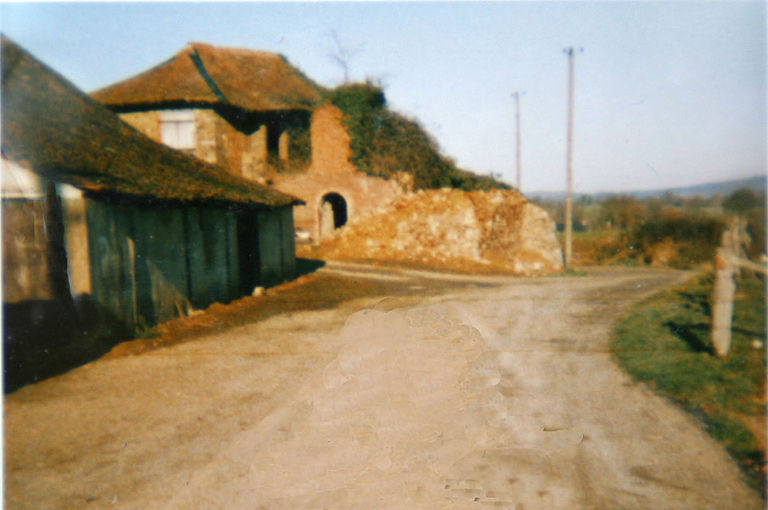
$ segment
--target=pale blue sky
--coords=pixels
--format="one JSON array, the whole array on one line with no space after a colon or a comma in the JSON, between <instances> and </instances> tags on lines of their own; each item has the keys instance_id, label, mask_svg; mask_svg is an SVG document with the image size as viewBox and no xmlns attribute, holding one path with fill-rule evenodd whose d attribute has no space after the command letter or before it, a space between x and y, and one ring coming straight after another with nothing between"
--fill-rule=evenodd
<instances>
[{"instance_id":1,"label":"pale blue sky","mask_svg":"<svg viewBox=\"0 0 768 510\"><path fill-rule=\"evenodd\" d=\"M562 50L570 45L585 50L576 57L574 172L576 191L585 192L659 188L688 185L766 173L766 11L764 2L649 2L404 2L150 3L0 4L0 30L86 92L146 70L176 53L191 41L279 52L323 86L334 86L342 82L343 72L329 57L334 31L344 46L354 52L349 62L353 80L382 79L391 108L418 119L437 140L443 151L461 166L478 173L501 173L507 182L515 183L514 107L511 94L517 90L526 92L521 101L523 192L565 189L566 161L567 59Z\"/></svg>"}]
</instances>

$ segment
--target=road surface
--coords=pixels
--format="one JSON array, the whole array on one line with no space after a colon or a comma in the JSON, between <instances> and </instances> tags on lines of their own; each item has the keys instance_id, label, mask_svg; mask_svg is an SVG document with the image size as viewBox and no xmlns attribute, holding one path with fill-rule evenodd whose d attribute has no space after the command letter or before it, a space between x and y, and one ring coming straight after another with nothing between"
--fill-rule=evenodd
<instances>
[{"instance_id":1,"label":"road surface","mask_svg":"<svg viewBox=\"0 0 768 510\"><path fill-rule=\"evenodd\" d=\"M428 273L329 263L316 278L384 279L421 293L418 297L376 297L347 302L333 309L279 315L218 334L132 356L106 358L5 397L5 501L7 509L345 509L685 509L764 508L764 502L742 482L736 465L691 416L632 380L614 363L608 351L611 330L630 305L662 288L682 282L690 273L643 269L595 270L585 277L509 278L450 278Z\"/></svg>"}]
</instances>

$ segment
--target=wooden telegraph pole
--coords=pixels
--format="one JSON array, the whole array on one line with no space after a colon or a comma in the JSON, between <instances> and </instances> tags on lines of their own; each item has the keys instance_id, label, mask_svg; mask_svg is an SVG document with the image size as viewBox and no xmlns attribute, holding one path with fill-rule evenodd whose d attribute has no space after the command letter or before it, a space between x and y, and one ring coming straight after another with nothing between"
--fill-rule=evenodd
<instances>
[{"instance_id":1,"label":"wooden telegraph pole","mask_svg":"<svg viewBox=\"0 0 768 510\"><path fill-rule=\"evenodd\" d=\"M568 111L567 138L567 184L565 210L565 264L566 268L570 267L572 263L572 246L573 242L572 221L572 189L573 185L572 156L573 134L574 87L574 49L571 47L564 51L568 54L569 64Z\"/></svg>"},{"instance_id":2,"label":"wooden telegraph pole","mask_svg":"<svg viewBox=\"0 0 768 510\"><path fill-rule=\"evenodd\" d=\"M522 192L521 182L522 178L521 157L521 139L520 116L520 93L516 91L513 95L515 99L515 111L516 133L516 154L517 188L518 192Z\"/></svg>"}]
</instances>

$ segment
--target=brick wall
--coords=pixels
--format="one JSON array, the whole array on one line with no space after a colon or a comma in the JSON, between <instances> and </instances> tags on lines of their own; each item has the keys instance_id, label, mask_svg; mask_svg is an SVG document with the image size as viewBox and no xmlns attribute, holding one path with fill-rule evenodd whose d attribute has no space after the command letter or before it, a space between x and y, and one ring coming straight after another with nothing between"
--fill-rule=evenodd
<instances>
[{"instance_id":1,"label":"brick wall","mask_svg":"<svg viewBox=\"0 0 768 510\"><path fill-rule=\"evenodd\" d=\"M323 198L332 192L342 196L346 203L349 222L367 216L392 203L403 190L403 183L393 178L388 180L370 176L358 171L355 165L351 163L350 138L342 122L342 112L334 106L325 105L318 108L314 113L311 120L312 160L309 170L305 173L293 175L277 175L273 177L274 188L295 196L306 202L306 206L298 206L294 208L296 228L306 230L316 241L321 238L320 230Z\"/></svg>"},{"instance_id":2,"label":"brick wall","mask_svg":"<svg viewBox=\"0 0 768 510\"><path fill-rule=\"evenodd\" d=\"M366 216L392 203L403 188L403 183L393 179L386 180L361 173L351 161L350 137L342 123L342 112L334 106L325 105L316 109L311 118L310 130L312 161L307 172L284 174L273 174L268 165L268 144L267 127L263 125L251 134L240 132L212 109L195 109L197 146L194 152L194 156L211 163L224 164L233 174L254 180L264 181L268 178L276 189L291 194L305 201L307 205L296 207L294 211L296 227L307 231L315 239L319 239L323 198L330 193L338 193L345 200L349 221ZM124 120L151 138L160 141L160 111L146 111L120 114ZM287 152L288 136L280 137L282 155Z\"/></svg>"}]
</instances>

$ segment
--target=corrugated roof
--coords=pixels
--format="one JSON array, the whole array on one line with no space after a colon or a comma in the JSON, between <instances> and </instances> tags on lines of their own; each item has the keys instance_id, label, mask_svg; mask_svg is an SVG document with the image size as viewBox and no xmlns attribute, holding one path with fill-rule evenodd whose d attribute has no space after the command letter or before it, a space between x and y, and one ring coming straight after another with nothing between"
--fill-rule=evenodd
<instances>
[{"instance_id":1,"label":"corrugated roof","mask_svg":"<svg viewBox=\"0 0 768 510\"><path fill-rule=\"evenodd\" d=\"M79 90L52 70L38 61L9 39L2 36L2 152L4 157L51 179L71 184L92 194L113 194L148 200L233 203L257 207L274 207L303 203L294 197L229 174L223 169L186 155L151 140L120 120L117 115Z\"/></svg>"},{"instance_id":2,"label":"corrugated roof","mask_svg":"<svg viewBox=\"0 0 768 510\"><path fill-rule=\"evenodd\" d=\"M282 57L272 53L240 49L216 47L201 43L192 43L173 57L144 73L91 93L92 97L116 110L124 110L131 107L159 106L165 104L185 104L231 105L249 111L274 111L298 109L310 110L322 101L322 89L292 66Z\"/></svg>"}]
</instances>

